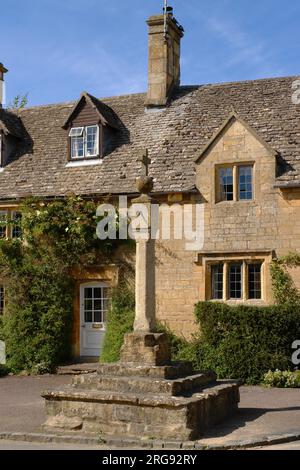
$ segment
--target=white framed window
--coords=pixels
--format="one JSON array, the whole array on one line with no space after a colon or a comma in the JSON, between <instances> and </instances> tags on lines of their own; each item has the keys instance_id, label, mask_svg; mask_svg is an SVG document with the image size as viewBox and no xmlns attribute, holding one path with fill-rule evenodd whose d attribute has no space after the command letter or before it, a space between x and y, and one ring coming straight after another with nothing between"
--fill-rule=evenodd
<instances>
[{"instance_id":1,"label":"white framed window","mask_svg":"<svg viewBox=\"0 0 300 470\"><path fill-rule=\"evenodd\" d=\"M71 128L69 133L70 143L71 160L75 160L84 159L94 158L99 156L99 125L94 125L90 126Z\"/></svg>"},{"instance_id":2,"label":"white framed window","mask_svg":"<svg viewBox=\"0 0 300 470\"><path fill-rule=\"evenodd\" d=\"M107 319L107 315L109 308L110 300L109 295L109 291L108 287L100 286L90 287L84 287L84 322L97 324L98 323L105 323Z\"/></svg>"}]
</instances>

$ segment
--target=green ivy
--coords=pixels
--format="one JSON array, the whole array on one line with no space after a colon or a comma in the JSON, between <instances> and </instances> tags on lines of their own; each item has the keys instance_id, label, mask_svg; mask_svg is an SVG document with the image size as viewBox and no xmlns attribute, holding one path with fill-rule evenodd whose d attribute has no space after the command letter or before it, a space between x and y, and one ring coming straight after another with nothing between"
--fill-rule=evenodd
<instances>
[{"instance_id":1,"label":"green ivy","mask_svg":"<svg viewBox=\"0 0 300 470\"><path fill-rule=\"evenodd\" d=\"M70 339L73 308L74 282L71 268L90 265L109 259L118 241L100 241L96 235L96 225L98 220L96 216L97 202L76 197L70 196L66 198L44 202L34 199L28 199L19 207L22 214L21 226L25 241L17 240L1 240L0 245L0 273L7 281L7 301L6 310L0 330L0 334L6 342L8 365L14 371L25 369L39 373L51 371L60 363L70 356Z\"/></svg>"},{"instance_id":2,"label":"green ivy","mask_svg":"<svg viewBox=\"0 0 300 470\"><path fill-rule=\"evenodd\" d=\"M296 252L294 253L290 253L286 256L280 258L272 262L270 271L271 273L272 288L274 297L277 304L284 305L300 305L300 292L296 287L291 276L288 271L288 268L295 268L300 266L300 254Z\"/></svg>"},{"instance_id":3,"label":"green ivy","mask_svg":"<svg viewBox=\"0 0 300 470\"><path fill-rule=\"evenodd\" d=\"M108 316L107 327L103 349L100 359L100 363L108 363L117 362L120 358L120 353L125 334L130 332L133 330L133 326L135 313L135 299L134 290L126 283L124 282L112 291L112 302L110 311Z\"/></svg>"}]
</instances>

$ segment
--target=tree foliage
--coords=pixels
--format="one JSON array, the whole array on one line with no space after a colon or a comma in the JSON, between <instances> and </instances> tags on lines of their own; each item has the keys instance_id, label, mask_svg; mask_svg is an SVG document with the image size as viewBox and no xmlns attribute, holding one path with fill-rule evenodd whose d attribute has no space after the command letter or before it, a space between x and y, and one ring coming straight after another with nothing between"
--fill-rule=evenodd
<instances>
[{"instance_id":1,"label":"tree foliage","mask_svg":"<svg viewBox=\"0 0 300 470\"><path fill-rule=\"evenodd\" d=\"M62 361L70 356L70 338L72 319L74 288L72 269L76 266L85 266L109 259L118 241L100 241L96 235L96 225L98 220L96 216L97 201L87 201L77 197L70 196L66 198L45 202L34 199L28 199L19 207L23 217L21 222L24 240L1 240L0 245L0 268L2 276L7 280L7 298L6 313L3 319L2 335L5 340L9 366L14 370L26 369L41 372L51 371Z\"/></svg>"}]
</instances>

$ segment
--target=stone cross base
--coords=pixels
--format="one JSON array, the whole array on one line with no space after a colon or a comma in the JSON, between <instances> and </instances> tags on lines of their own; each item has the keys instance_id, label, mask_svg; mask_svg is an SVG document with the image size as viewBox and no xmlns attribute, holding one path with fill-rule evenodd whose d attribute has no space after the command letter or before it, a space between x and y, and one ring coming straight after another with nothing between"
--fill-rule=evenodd
<instances>
[{"instance_id":1,"label":"stone cross base","mask_svg":"<svg viewBox=\"0 0 300 470\"><path fill-rule=\"evenodd\" d=\"M234 381L217 381L214 373L210 371L194 373L190 363L170 363L158 366L153 363L166 361L169 356L165 347L164 335L136 334L127 335L122 353L122 359L129 358L131 362L100 365L97 373L75 376L71 385L59 390L46 391L42 395L46 401L46 411L48 418L44 426L48 431L75 431L82 434L89 433L100 435L105 439L105 435L130 437L139 440L156 439L185 441L194 440L201 437L206 429L230 416L236 411L239 400L239 383ZM137 355L142 352L148 357L148 364L144 362L145 355L141 359Z\"/></svg>"},{"instance_id":2,"label":"stone cross base","mask_svg":"<svg viewBox=\"0 0 300 470\"><path fill-rule=\"evenodd\" d=\"M171 357L168 339L165 334L145 333L134 332L126 335L125 334L124 343L121 350L121 362L144 365L159 366L163 366L170 363Z\"/></svg>"}]
</instances>

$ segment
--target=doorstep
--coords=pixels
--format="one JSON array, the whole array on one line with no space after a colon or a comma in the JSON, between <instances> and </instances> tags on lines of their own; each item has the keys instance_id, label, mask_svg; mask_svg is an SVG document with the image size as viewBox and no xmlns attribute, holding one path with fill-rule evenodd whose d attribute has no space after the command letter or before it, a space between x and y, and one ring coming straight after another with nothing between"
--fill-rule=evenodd
<instances>
[{"instance_id":1,"label":"doorstep","mask_svg":"<svg viewBox=\"0 0 300 470\"><path fill-rule=\"evenodd\" d=\"M77 375L93 373L97 371L99 363L97 359L96 358L95 362L90 362L78 363L62 365L58 367L56 371L57 375Z\"/></svg>"}]
</instances>

